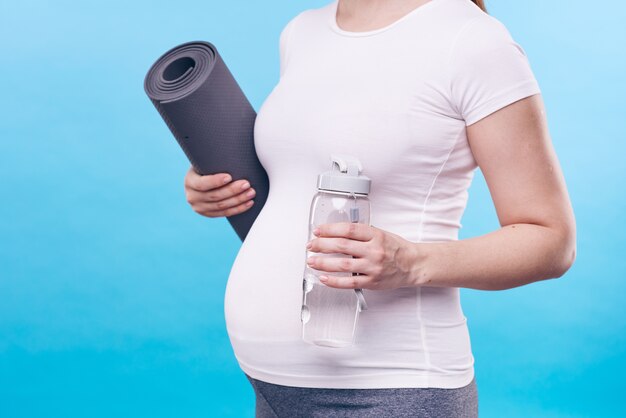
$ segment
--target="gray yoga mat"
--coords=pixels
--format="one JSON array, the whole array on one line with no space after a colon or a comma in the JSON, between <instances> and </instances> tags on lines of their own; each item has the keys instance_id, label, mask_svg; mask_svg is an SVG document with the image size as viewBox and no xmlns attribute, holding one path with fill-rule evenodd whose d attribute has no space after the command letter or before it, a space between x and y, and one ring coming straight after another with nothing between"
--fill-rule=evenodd
<instances>
[{"instance_id":1,"label":"gray yoga mat","mask_svg":"<svg viewBox=\"0 0 626 418\"><path fill-rule=\"evenodd\" d=\"M266 201L269 190L268 177L255 152L253 132L256 113L212 43L201 41L185 43L168 50L150 68L144 80L144 90L160 114L197 173L203 175L225 172L231 174L233 180L247 179L256 192L254 205L244 212L227 218L242 242Z\"/></svg>"}]
</instances>

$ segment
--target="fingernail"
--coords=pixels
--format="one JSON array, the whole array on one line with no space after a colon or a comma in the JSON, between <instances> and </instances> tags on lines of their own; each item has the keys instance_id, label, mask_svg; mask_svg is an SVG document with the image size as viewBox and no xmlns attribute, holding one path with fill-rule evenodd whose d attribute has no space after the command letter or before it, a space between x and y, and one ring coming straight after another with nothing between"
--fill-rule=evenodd
<instances>
[{"instance_id":1,"label":"fingernail","mask_svg":"<svg viewBox=\"0 0 626 418\"><path fill-rule=\"evenodd\" d=\"M319 235L320 231L320 229L319 228L315 228L313 231L314 236L315 235Z\"/></svg>"},{"instance_id":2,"label":"fingernail","mask_svg":"<svg viewBox=\"0 0 626 418\"><path fill-rule=\"evenodd\" d=\"M320 281L325 283L328 279L328 277L326 276L319 276Z\"/></svg>"},{"instance_id":3,"label":"fingernail","mask_svg":"<svg viewBox=\"0 0 626 418\"><path fill-rule=\"evenodd\" d=\"M250 185L250 183L248 182L246 182L241 185L241 189L243 190L249 187Z\"/></svg>"},{"instance_id":4,"label":"fingernail","mask_svg":"<svg viewBox=\"0 0 626 418\"><path fill-rule=\"evenodd\" d=\"M256 192L254 191L256 190L250 190L246 195L246 197L250 197L254 196Z\"/></svg>"},{"instance_id":5,"label":"fingernail","mask_svg":"<svg viewBox=\"0 0 626 418\"><path fill-rule=\"evenodd\" d=\"M311 249L312 248L312 244L310 240L306 245L307 250L308 249Z\"/></svg>"},{"instance_id":6,"label":"fingernail","mask_svg":"<svg viewBox=\"0 0 626 418\"><path fill-rule=\"evenodd\" d=\"M307 260L307 264L312 265L314 264L315 260L315 258L313 257L308 257Z\"/></svg>"},{"instance_id":7,"label":"fingernail","mask_svg":"<svg viewBox=\"0 0 626 418\"><path fill-rule=\"evenodd\" d=\"M223 183L225 184L231 181L231 176L225 176L223 179Z\"/></svg>"}]
</instances>

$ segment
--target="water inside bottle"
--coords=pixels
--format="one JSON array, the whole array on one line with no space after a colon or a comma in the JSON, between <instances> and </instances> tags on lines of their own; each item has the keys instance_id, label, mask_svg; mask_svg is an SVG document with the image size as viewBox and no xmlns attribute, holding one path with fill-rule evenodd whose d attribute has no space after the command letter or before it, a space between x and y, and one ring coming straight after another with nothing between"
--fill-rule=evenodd
<instances>
[{"instance_id":1,"label":"water inside bottle","mask_svg":"<svg viewBox=\"0 0 626 418\"><path fill-rule=\"evenodd\" d=\"M303 338L315 344L330 347L345 347L352 344L354 333L357 304L357 297L353 289L342 289L332 288L321 283L314 283L305 279L305 289L310 289L306 294L306 305L302 311L302 319L304 325Z\"/></svg>"},{"instance_id":2,"label":"water inside bottle","mask_svg":"<svg viewBox=\"0 0 626 418\"><path fill-rule=\"evenodd\" d=\"M316 345L337 348L350 346L354 343L355 329L360 307L358 293L353 289L340 289L327 286L319 281L319 275L323 273L306 265L303 283L303 301L301 313L301 318L303 325L303 340ZM324 223L351 222L358 222L360 213L356 203L356 198L347 200L345 196L335 197L330 196L331 208L324 208L324 200L321 201L317 221ZM342 254L312 253L307 251L306 256L314 255L320 258L331 257L351 257L350 255ZM309 226L309 240L316 237L311 233L317 225L312 222ZM350 276L354 273L344 272L333 272L333 276Z\"/></svg>"}]
</instances>

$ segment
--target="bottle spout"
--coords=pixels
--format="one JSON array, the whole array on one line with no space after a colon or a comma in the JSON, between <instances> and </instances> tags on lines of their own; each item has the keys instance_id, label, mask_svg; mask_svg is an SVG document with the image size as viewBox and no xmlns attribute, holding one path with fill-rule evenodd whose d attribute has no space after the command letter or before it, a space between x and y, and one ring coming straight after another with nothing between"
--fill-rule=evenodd
<instances>
[{"instance_id":1,"label":"bottle spout","mask_svg":"<svg viewBox=\"0 0 626 418\"><path fill-rule=\"evenodd\" d=\"M332 169L336 165L338 169L341 173L346 173L352 176L358 176L362 171L362 164L356 157L349 155L335 154L331 154L330 156L332 163Z\"/></svg>"}]
</instances>

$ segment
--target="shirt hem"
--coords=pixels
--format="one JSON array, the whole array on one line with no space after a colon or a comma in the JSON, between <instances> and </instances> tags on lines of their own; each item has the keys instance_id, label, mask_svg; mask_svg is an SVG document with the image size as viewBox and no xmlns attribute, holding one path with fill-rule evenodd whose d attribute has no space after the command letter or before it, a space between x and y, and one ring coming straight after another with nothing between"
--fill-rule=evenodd
<instances>
[{"instance_id":1,"label":"shirt hem","mask_svg":"<svg viewBox=\"0 0 626 418\"><path fill-rule=\"evenodd\" d=\"M273 384L285 386L313 388L352 389L375 389L398 388L435 388L454 389L464 387L471 383L475 375L473 367L464 372L451 375L434 375L430 373L418 374L395 374L391 373L343 376L337 376L279 375L256 369L238 360L241 369L252 378Z\"/></svg>"},{"instance_id":2,"label":"shirt hem","mask_svg":"<svg viewBox=\"0 0 626 418\"><path fill-rule=\"evenodd\" d=\"M492 98L474 110L465 118L466 126L469 126L479 121L493 113L515 102L530 96L541 93L540 87L535 79L531 79L523 81L523 82L510 88L498 95Z\"/></svg>"}]
</instances>

